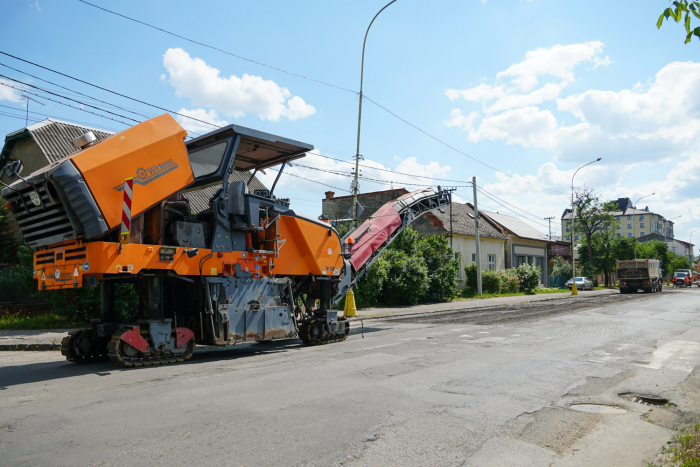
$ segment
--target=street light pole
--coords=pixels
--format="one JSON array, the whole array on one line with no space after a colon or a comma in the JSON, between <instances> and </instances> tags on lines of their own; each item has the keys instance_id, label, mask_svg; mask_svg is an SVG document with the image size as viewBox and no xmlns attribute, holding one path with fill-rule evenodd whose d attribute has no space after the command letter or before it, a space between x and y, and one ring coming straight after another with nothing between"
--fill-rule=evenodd
<instances>
[{"instance_id":1,"label":"street light pole","mask_svg":"<svg viewBox=\"0 0 700 467\"><path fill-rule=\"evenodd\" d=\"M572 221L571 224L571 244L572 266L573 279L572 282L572 295L576 295L578 294L575 280L576 276L575 271L575 258L574 243L575 219L574 196L574 178L578 171L587 166L599 161L603 158L599 158L595 160L583 165L577 169L574 173L572 177L571 188L571 207L572 205L571 214Z\"/></svg>"},{"instance_id":2,"label":"street light pole","mask_svg":"<svg viewBox=\"0 0 700 467\"><path fill-rule=\"evenodd\" d=\"M368 27L364 38L361 65L361 82L359 96L358 126L357 135L357 143L354 179L352 183L353 197L353 206L352 210L353 216L353 221L356 228L357 225L357 206L358 184L360 149L361 118L363 95L363 83L364 61L365 49L368 33L374 21L380 13L397 0L392 0L381 9L373 18Z\"/></svg>"},{"instance_id":3,"label":"street light pole","mask_svg":"<svg viewBox=\"0 0 700 467\"><path fill-rule=\"evenodd\" d=\"M640 200L645 198L648 197L655 195L655 193L650 193L652 194L646 195L640 198L634 203L633 202L633 207L635 207L635 210L637 204Z\"/></svg>"},{"instance_id":4,"label":"street light pole","mask_svg":"<svg viewBox=\"0 0 700 467\"><path fill-rule=\"evenodd\" d=\"M690 237L689 248L688 246L689 252L689 258L692 266L693 263L694 265L694 258L692 254L692 236L694 232L700 230L700 228L698 228L691 232Z\"/></svg>"}]
</instances>

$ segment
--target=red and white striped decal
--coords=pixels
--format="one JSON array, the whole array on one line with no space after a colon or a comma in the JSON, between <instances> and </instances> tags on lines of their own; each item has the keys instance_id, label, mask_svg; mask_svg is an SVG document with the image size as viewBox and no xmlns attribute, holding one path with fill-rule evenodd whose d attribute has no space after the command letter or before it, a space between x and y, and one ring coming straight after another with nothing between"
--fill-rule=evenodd
<instances>
[{"instance_id":1,"label":"red and white striped decal","mask_svg":"<svg viewBox=\"0 0 700 467\"><path fill-rule=\"evenodd\" d=\"M131 212L133 188L133 177L125 179L124 190L122 218L120 237L120 243L125 244L129 243L130 239Z\"/></svg>"}]
</instances>

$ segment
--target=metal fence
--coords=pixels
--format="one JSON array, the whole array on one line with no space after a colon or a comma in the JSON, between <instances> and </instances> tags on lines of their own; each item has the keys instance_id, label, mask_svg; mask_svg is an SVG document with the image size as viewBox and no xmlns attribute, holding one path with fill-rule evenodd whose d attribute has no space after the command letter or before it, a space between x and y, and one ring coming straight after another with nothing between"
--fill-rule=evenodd
<instances>
[{"instance_id":1,"label":"metal fence","mask_svg":"<svg viewBox=\"0 0 700 467\"><path fill-rule=\"evenodd\" d=\"M557 276L549 276L549 287L551 288L555 287L560 288L564 288L565 284L570 278L571 277Z\"/></svg>"}]
</instances>

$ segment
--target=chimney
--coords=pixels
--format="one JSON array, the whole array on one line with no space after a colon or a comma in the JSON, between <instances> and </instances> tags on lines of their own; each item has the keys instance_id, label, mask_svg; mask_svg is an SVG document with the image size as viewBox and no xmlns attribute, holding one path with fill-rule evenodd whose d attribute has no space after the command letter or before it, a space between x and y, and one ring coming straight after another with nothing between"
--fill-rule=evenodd
<instances>
[{"instance_id":1,"label":"chimney","mask_svg":"<svg viewBox=\"0 0 700 467\"><path fill-rule=\"evenodd\" d=\"M325 191L326 200L329 200L334 199L335 192L331 191L327 191L326 193Z\"/></svg>"}]
</instances>

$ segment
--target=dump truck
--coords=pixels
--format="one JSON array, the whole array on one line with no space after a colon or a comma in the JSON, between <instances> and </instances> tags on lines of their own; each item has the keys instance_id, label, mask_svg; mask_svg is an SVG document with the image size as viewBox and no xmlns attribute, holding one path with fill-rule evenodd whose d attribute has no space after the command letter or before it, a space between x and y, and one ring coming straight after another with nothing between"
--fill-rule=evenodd
<instances>
[{"instance_id":1,"label":"dump truck","mask_svg":"<svg viewBox=\"0 0 700 467\"><path fill-rule=\"evenodd\" d=\"M659 260L649 259L635 259L631 260L616 261L620 293L635 293L640 289L647 293L652 293L661 292L663 287L661 263Z\"/></svg>"},{"instance_id":2,"label":"dump truck","mask_svg":"<svg viewBox=\"0 0 700 467\"><path fill-rule=\"evenodd\" d=\"M392 201L342 239L329 222L306 216L290 208L290 200L275 197L274 190L285 167L313 149L312 145L232 124L185 142L187 132L168 113L138 124L98 143L90 132L72 142L79 151L27 176L21 176L21 161L14 161L5 169L16 179L1 192L28 245L34 250L34 275L41 291L68 290L91 286L100 289L100 318L92 320L89 327L72 331L62 341L61 352L70 362L87 363L108 358L120 366L143 366L181 362L191 357L197 345L224 346L299 337L306 346L345 341L350 331L349 321L333 308L399 233L421 214L450 204L449 191L428 189L419 190ZM115 304L117 284L131 284L139 295L138 321L121 323ZM250 193L248 185L257 172L275 167L278 173L269 191ZM188 196L209 191L208 208L194 213Z\"/></svg>"}]
</instances>

